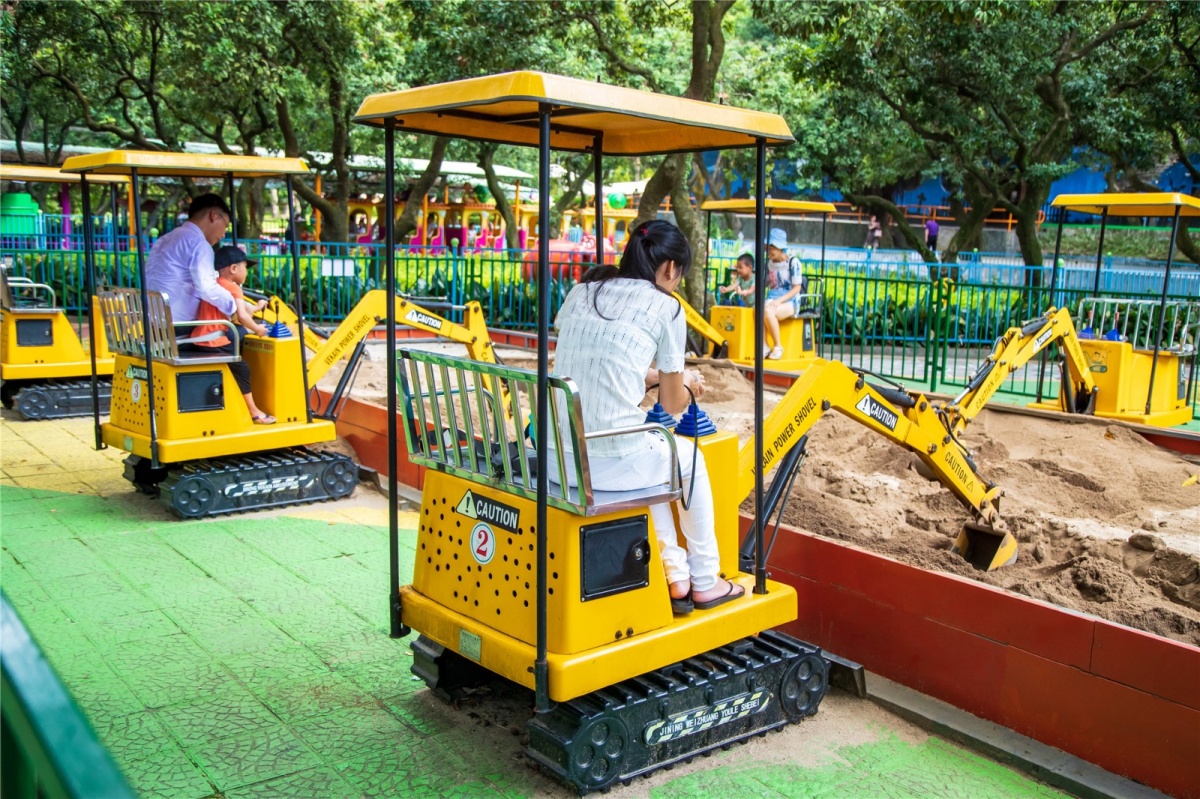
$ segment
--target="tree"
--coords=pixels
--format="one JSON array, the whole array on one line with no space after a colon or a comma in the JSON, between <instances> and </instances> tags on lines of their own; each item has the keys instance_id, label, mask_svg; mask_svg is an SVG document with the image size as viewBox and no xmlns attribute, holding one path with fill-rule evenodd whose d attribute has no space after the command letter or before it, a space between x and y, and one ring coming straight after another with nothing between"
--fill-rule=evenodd
<instances>
[{"instance_id":1,"label":"tree","mask_svg":"<svg viewBox=\"0 0 1200 799\"><path fill-rule=\"evenodd\" d=\"M836 105L872 104L889 112L875 120L885 135L898 127L919 141L932 169L940 169L971 200L971 214L965 218L959 241L996 205L1014 216L1017 236L1025 263L1041 264L1042 254L1036 233L1039 215L1053 181L1068 170L1067 162L1075 148L1087 143L1087 129L1117 112L1118 105L1108 88L1110 75L1136 40L1135 32L1147 25L1157 11L1155 4L1097 3L993 3L980 0L864 4L835 1L819 3L783 3L773 5L773 17L795 37L814 37L814 46L792 65L797 77L826 83Z\"/></svg>"}]
</instances>

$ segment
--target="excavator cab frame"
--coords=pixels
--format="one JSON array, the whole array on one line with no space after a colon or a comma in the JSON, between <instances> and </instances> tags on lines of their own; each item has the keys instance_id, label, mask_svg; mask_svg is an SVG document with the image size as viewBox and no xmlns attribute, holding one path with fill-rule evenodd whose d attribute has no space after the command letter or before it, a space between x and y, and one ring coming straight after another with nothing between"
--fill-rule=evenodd
<instances>
[{"instance_id":1,"label":"excavator cab frame","mask_svg":"<svg viewBox=\"0 0 1200 799\"><path fill-rule=\"evenodd\" d=\"M1110 218L1171 216L1172 222L1160 296L1148 331L1138 338L1118 331L1111 339L1104 330L1084 339L1083 344L1097 382L1101 383L1103 400L1096 409L1096 416L1168 428L1192 420L1197 388L1197 337L1200 327L1193 321L1186 322L1181 333L1174 328L1181 315L1195 321L1200 306L1196 300L1179 302L1169 299L1170 280L1181 218L1200 218L1200 198L1176 192L1151 192L1145 193L1067 194L1056 197L1051 206L1060 209L1050 284L1052 298L1057 284L1064 221L1067 210L1101 216L1093 286L1090 297L1080 300L1081 323L1086 322L1087 302L1102 300L1102 273L1105 234ZM1043 374L1039 372L1037 399L1031 407L1043 408ZM1166 329L1168 316L1174 320L1171 330ZM1172 305L1179 306L1174 313L1167 313ZM1137 306L1149 306L1143 299Z\"/></svg>"},{"instance_id":2,"label":"excavator cab frame","mask_svg":"<svg viewBox=\"0 0 1200 799\"><path fill-rule=\"evenodd\" d=\"M780 322L780 335L783 341L784 358L771 361L772 370L797 373L811 366L822 354L823 285L825 273L826 232L829 215L837 210L832 203L820 201L787 200L767 198L764 202L767 216L765 226L756 226L756 239L766 239L766 233L776 217L801 217L818 214L821 219L821 244L819 274L808 277L808 286L801 298L802 310L793 317ZM708 305L709 260L705 263L705 305L701 319L707 321L703 327L697 325L693 327L709 340L722 339L727 359L746 369L754 366L754 347L758 339L749 329L757 317L752 309L733 305ZM712 241L712 217L714 212L735 213L755 213L754 200L730 200L708 200L701 205L701 210L706 212L708 237Z\"/></svg>"},{"instance_id":3,"label":"excavator cab frame","mask_svg":"<svg viewBox=\"0 0 1200 799\"><path fill-rule=\"evenodd\" d=\"M180 352L182 324L173 321L166 295L146 288L143 219L134 213L132 221L140 288L107 290L99 293L104 325L115 355L112 411L106 424L94 415L96 447L112 446L131 453L125 460L125 476L139 491L156 496L178 517L193 518L344 497L358 484L358 468L346 455L307 448L336 439L333 421L315 418L308 401L309 377L303 346L305 322L299 315L296 334L278 329L275 336L244 335L232 356ZM154 176L225 180L231 201L237 179L282 178L287 186L289 219L295 209L293 177L310 173L302 159L130 151L121 150L71 157L62 170L79 174L84 183L96 176L127 176L133 207L139 209L139 178ZM238 359L249 363L255 402L277 418L273 425L255 424L227 364ZM297 242L294 225L291 250L294 296L301 297ZM94 276L90 227L86 232L89 276ZM231 220L231 239L237 244L236 213Z\"/></svg>"},{"instance_id":4,"label":"excavator cab frame","mask_svg":"<svg viewBox=\"0 0 1200 799\"><path fill-rule=\"evenodd\" d=\"M35 283L27 276L11 274L9 263L0 265L0 395L6 408L14 409L25 420L82 416L92 413L93 403L98 404L98 413L108 413L113 361L102 327L88 326L88 342L83 341L83 325L73 325L66 310L57 306L53 289L49 286ZM80 176L62 171L56 167L4 164L0 169L0 181L76 185L81 183ZM105 176L91 182L111 185L114 196L118 187L129 183L125 176ZM92 371L91 350L96 352L96 371L103 379L97 382L97 396L93 399L88 378ZM89 186L82 186L85 230L91 227ZM42 292L36 299L25 296L31 292Z\"/></svg>"},{"instance_id":5,"label":"excavator cab frame","mask_svg":"<svg viewBox=\"0 0 1200 799\"><path fill-rule=\"evenodd\" d=\"M768 579L761 554L751 575L737 572L736 543L729 547L728 574L748 588L744 598L675 622L661 570L646 572L661 591L634 581L604 596L576 597L573 586L588 584L582 570L628 556L641 568L651 541L645 504L598 516L577 516L550 503L550 448L554 383L549 376L549 237L538 238L538 369L522 382L532 388L534 461L541 465L523 486L532 499L471 480L432 462L426 472L422 509L440 522L422 526L417 546L431 553L427 564L420 557L412 587L400 584L397 513L393 502L389 594L392 636L403 637L414 627L422 634L413 646L419 672L436 691L452 691L455 681L480 672L507 676L532 687L537 714L530 726L529 757L582 792L599 789L814 713L827 687L827 667L817 648L766 629L796 616L793 588ZM766 148L794 140L781 116L541 73L517 72L375 95L364 99L354 121L384 129L388 302L394 301L395 131L451 136L539 148L539 217L549 218L551 149L593 153L596 185L602 185L603 156L638 156L748 147L756 149L756 216L760 230L765 223ZM576 693L590 685L608 684L594 658L634 665L642 652L654 653L647 663L674 660L654 673L659 689L617 705ZM461 596L435 601L419 587L438 583L432 550L448 551L451 535L457 562L471 567L474 586L462 585ZM393 333L397 315L389 312L389 491L396 496L398 362ZM517 560L522 575L516 605L506 615L482 585ZM430 384L410 395L405 409L418 406L456 383L427 363L418 371ZM457 430L444 422L431 439L447 452L463 454ZM737 502L730 496L717 502L727 536L737 534ZM566 625L557 614L561 601L600 621L591 625ZM563 657L577 661L576 671L591 675L578 682L565 682L555 666ZM732 462L737 440L727 433L711 461ZM762 441L761 351L756 388L756 432ZM604 607L638 620L612 632ZM578 651L575 638L607 631L607 640ZM620 526L615 536L587 535L594 523ZM591 545L618 547L592 559L580 554ZM703 654L711 673L698 674L688 658ZM756 243L760 287L766 284L761 241ZM603 195L596 192L596 225L602 229ZM508 549L477 549L485 537ZM419 429L409 446L432 443ZM596 263L604 263L604 239L598 236ZM723 714L726 699L745 712ZM486 371L496 367L462 364L463 370ZM512 534L495 520L516 521ZM762 484L758 473L756 501L761 506ZM478 608L486 605L491 618L481 618ZM656 618L651 632L641 621ZM755 327L761 344L761 317Z\"/></svg>"}]
</instances>

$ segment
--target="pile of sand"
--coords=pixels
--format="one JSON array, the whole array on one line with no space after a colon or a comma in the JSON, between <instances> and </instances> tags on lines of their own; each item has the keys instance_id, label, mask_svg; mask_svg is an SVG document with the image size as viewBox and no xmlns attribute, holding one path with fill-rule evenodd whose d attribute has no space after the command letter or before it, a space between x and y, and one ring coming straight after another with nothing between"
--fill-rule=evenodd
<instances>
[{"instance_id":1,"label":"pile of sand","mask_svg":"<svg viewBox=\"0 0 1200 799\"><path fill-rule=\"evenodd\" d=\"M1200 468L1152 444L1125 427L1093 420L1055 421L1001 412L985 412L969 427L962 440L971 449L982 476L1006 488L1001 515L1022 545L1017 563L991 573L978 572L948 550L969 512L941 485L927 481L913 469L913 455L848 418L832 412L818 422L810 435L809 455L786 508L784 522L819 534L847 541L916 566L950 572L1161 635L1200 645L1200 485L1181 485ZM735 368L703 364L708 389L700 404L718 426L748 440L753 428L753 387ZM387 384L381 358L364 362L353 389L355 398L383 404ZM535 368L533 358L509 356L506 365ZM763 401L768 413L780 395L768 392Z\"/></svg>"}]
</instances>

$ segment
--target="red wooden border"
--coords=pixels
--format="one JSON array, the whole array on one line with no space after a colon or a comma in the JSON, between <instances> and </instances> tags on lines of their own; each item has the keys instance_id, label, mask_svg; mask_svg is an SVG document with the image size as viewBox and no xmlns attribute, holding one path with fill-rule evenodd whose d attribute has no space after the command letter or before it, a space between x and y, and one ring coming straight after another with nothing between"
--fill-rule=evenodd
<instances>
[{"instance_id":1,"label":"red wooden border","mask_svg":"<svg viewBox=\"0 0 1200 799\"><path fill-rule=\"evenodd\" d=\"M1200 649L951 575L919 569L852 546L785 527L781 528L771 560L773 577L798 588L801 618L787 631L865 665L869 670L1130 778L1176 796L1200 797ZM744 531L750 518L742 517Z\"/></svg>"}]
</instances>

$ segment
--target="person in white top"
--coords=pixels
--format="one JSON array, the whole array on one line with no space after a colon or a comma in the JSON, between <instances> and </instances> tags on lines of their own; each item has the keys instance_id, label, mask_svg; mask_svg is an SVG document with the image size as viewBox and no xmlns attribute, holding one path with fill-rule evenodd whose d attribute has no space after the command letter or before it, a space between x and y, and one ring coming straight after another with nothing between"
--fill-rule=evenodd
<instances>
[{"instance_id":1,"label":"person in white top","mask_svg":"<svg viewBox=\"0 0 1200 799\"><path fill-rule=\"evenodd\" d=\"M639 405L647 390L657 384L661 406L672 415L682 412L689 403L688 389L699 398L706 388L700 372L685 369L686 320L679 303L671 295L691 266L691 249L685 236L671 223L654 220L636 227L617 267L595 266L568 295L556 319L557 335L554 374L571 377L579 387L585 432L639 425L646 419ZM686 438L679 437L677 447L685 491L691 486L689 508L678 506L680 526L687 542L687 551L679 547L670 506L660 503L650 507L675 612L686 613L694 607L707 609L744 595L744 589L720 577L711 488L703 457ZM588 445L593 489L615 491L630 490L664 483L669 479L670 449L659 433L592 440Z\"/></svg>"},{"instance_id":2,"label":"person in white top","mask_svg":"<svg viewBox=\"0 0 1200 799\"><path fill-rule=\"evenodd\" d=\"M223 197L210 193L193 198L188 210L188 221L158 239L146 257L145 276L147 289L166 293L174 323L195 321L200 300L205 300L228 317L236 311L236 302L232 295L217 283L214 267L214 245L222 239L231 222L231 212ZM190 327L176 335L191 335Z\"/></svg>"}]
</instances>

